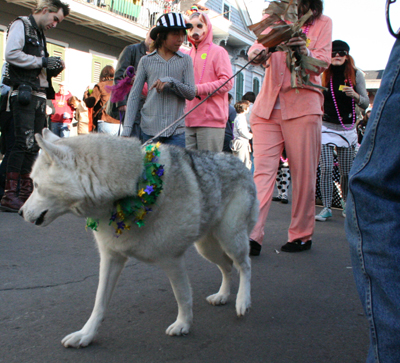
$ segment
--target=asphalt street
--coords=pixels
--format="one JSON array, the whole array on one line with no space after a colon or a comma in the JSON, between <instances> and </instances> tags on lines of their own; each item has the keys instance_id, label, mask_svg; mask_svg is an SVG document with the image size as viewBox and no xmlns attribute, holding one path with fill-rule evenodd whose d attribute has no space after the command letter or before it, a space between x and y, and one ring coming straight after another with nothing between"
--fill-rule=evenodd
<instances>
[{"instance_id":1,"label":"asphalt street","mask_svg":"<svg viewBox=\"0 0 400 363\"><path fill-rule=\"evenodd\" d=\"M354 285L348 246L344 231L344 220L339 210L334 210L332 219L326 222L317 222L312 250L296 254L279 253L280 246L286 242L291 206L273 202L266 228L266 236L261 255L252 259L252 306L248 315L240 319L236 317L234 306L238 284L238 274L234 276L233 293L225 306L213 307L204 298L218 290L221 278L219 270L198 255L194 248L187 250L187 265L193 291L194 324L189 335L182 337L168 337L164 331L176 319L177 307L168 279L160 269L134 260L129 261L118 283L106 317L93 344L83 349L64 348L60 342L64 336L81 328L89 317L93 306L98 279L98 267L99 259L92 233L85 230L85 221L72 215L62 216L47 227L43 228L29 224L16 214L0 213L0 363L58 363L62 362L97 363L197 362L218 363L232 362L295 363L365 363L368 346L368 326Z\"/></svg>"}]
</instances>

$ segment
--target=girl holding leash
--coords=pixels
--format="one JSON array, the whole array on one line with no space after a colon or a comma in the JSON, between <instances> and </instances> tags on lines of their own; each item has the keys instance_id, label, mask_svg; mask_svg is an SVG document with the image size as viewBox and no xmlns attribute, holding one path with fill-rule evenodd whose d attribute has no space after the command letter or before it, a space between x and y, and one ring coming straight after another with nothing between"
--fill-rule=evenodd
<instances>
[{"instance_id":1,"label":"girl holding leash","mask_svg":"<svg viewBox=\"0 0 400 363\"><path fill-rule=\"evenodd\" d=\"M321 170L321 188L322 200L324 208L314 219L318 221L325 221L332 216L331 208L333 191L332 173L334 160L334 148L336 147L338 158L338 164L340 172L340 183L343 201L346 200L348 188L348 175L353 163L355 147L358 140L356 125L356 105L364 109L368 108L369 102L365 80L362 72L356 69L354 60L349 53L350 47L345 41L335 40L332 44L332 63L322 75L322 85L328 89L324 94L324 110L322 130L322 146L320 162ZM345 205L344 207L342 215L345 217Z\"/></svg>"},{"instance_id":2,"label":"girl holding leash","mask_svg":"<svg viewBox=\"0 0 400 363\"><path fill-rule=\"evenodd\" d=\"M186 34L186 29L190 28L192 24L186 24L182 15L177 13L169 13L161 16L158 20L155 28L151 29L150 36L153 42L150 47L151 53L141 59L138 68L133 86L129 95L122 136L130 136L134 119L139 107L141 92L146 81L150 87L147 98L141 112L141 126L144 142L152 138L184 114L185 102L195 97L195 87L193 65L191 58L179 51ZM162 132L154 141L160 141L164 143L185 147L185 122L183 118L180 122Z\"/></svg>"}]
</instances>

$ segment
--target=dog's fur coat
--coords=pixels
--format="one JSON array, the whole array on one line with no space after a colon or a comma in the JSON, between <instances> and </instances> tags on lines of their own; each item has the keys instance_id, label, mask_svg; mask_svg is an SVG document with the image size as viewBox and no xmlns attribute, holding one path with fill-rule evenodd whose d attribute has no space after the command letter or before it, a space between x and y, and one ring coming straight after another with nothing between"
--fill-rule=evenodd
<instances>
[{"instance_id":1,"label":"dog's fur coat","mask_svg":"<svg viewBox=\"0 0 400 363\"><path fill-rule=\"evenodd\" d=\"M118 138L102 134L60 139L45 128L42 136L37 133L36 137L42 151L34 165L31 175L34 183L34 191L20 211L26 221L45 226L61 215L70 212L82 217L99 218L98 232L93 232L100 252L100 276L94 309L89 319L82 329L67 336L61 342L66 347L82 347L91 343L99 327L119 276L128 258L132 256L142 261L160 265L169 277L178 305L178 318L165 332L170 335L188 334L192 321L192 296L183 256L187 248L194 243L199 253L211 262L217 264L222 273L222 283L219 291L206 299L213 305L225 304L229 296L232 264L239 270L240 282L236 302L236 311L238 316L244 315L250 305L250 283L251 269L249 255L249 234L257 221L258 205L255 186L251 174L238 159L224 153L196 152L161 144L159 163L164 165L163 190L147 216L145 226L139 227L134 224L117 238L113 227L109 226L109 220L115 201L137 193L137 182L142 173L144 153L139 141L134 138Z\"/></svg>"}]
</instances>

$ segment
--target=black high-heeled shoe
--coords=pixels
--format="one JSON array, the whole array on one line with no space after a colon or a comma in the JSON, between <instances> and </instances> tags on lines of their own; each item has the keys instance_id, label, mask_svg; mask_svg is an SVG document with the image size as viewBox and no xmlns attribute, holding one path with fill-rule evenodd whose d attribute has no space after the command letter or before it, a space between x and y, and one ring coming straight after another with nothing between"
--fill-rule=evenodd
<instances>
[{"instance_id":1,"label":"black high-heeled shoe","mask_svg":"<svg viewBox=\"0 0 400 363\"><path fill-rule=\"evenodd\" d=\"M303 244L301 240L296 240L292 242L288 242L280 248L282 249L281 250L285 252L299 252L307 250L310 250L312 245L312 241L310 240L309 240L304 243Z\"/></svg>"},{"instance_id":2,"label":"black high-heeled shoe","mask_svg":"<svg viewBox=\"0 0 400 363\"><path fill-rule=\"evenodd\" d=\"M252 256L259 256L261 251L262 246L257 242L251 239L249 241L250 246L250 250L249 255Z\"/></svg>"}]
</instances>

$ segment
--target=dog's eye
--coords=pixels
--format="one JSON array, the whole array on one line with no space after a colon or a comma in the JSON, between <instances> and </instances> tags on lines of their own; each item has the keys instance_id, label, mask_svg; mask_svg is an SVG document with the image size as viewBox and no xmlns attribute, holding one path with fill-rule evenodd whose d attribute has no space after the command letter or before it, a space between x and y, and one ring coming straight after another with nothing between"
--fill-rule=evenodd
<instances>
[{"instance_id":1,"label":"dog's eye","mask_svg":"<svg viewBox=\"0 0 400 363\"><path fill-rule=\"evenodd\" d=\"M35 181L34 184L33 184L35 189L39 188L38 187L38 185Z\"/></svg>"}]
</instances>

